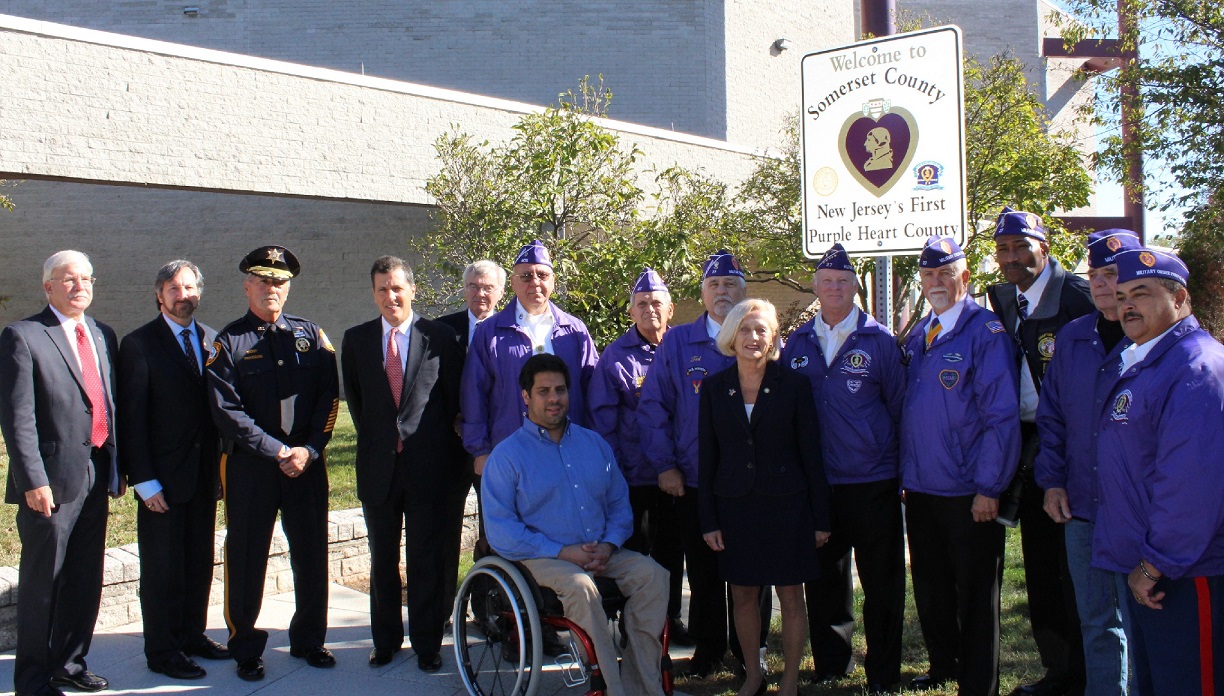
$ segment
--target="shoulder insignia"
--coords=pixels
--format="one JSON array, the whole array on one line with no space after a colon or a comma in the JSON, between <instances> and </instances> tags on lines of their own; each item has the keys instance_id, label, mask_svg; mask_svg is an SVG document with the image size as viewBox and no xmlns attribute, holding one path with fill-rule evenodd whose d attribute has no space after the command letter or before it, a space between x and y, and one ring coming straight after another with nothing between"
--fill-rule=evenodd
<instances>
[{"instance_id":1,"label":"shoulder insignia","mask_svg":"<svg viewBox=\"0 0 1224 696\"><path fill-rule=\"evenodd\" d=\"M205 365L206 367L212 365L220 353L221 349L221 345L220 341L214 341L211 348L212 348L206 360Z\"/></svg>"},{"instance_id":2,"label":"shoulder insignia","mask_svg":"<svg viewBox=\"0 0 1224 696\"><path fill-rule=\"evenodd\" d=\"M321 326L318 330L319 345L325 350L332 353L335 353L335 349L327 337Z\"/></svg>"},{"instance_id":3,"label":"shoulder insignia","mask_svg":"<svg viewBox=\"0 0 1224 696\"><path fill-rule=\"evenodd\" d=\"M986 323L986 328L991 332L996 334L999 333L1004 333L1005 329L1001 321L995 320L991 320Z\"/></svg>"}]
</instances>

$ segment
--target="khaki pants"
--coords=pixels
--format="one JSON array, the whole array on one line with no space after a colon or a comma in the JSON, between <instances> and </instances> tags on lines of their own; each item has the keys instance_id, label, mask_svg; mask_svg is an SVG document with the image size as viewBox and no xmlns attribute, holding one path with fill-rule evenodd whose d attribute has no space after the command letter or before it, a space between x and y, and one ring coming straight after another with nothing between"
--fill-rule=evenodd
<instances>
[{"instance_id":1,"label":"khaki pants","mask_svg":"<svg viewBox=\"0 0 1224 696\"><path fill-rule=\"evenodd\" d=\"M588 633L594 645L607 686L607 696L662 695L661 674L662 649L660 639L666 617L669 573L651 559L633 551L619 549L610 558L604 576L612 578L628 599L623 618L628 637L628 646L624 654L624 681L616 668L616 649L594 580L577 565L558 559L533 559L523 561L539 585L553 590L561 600L566 616Z\"/></svg>"}]
</instances>

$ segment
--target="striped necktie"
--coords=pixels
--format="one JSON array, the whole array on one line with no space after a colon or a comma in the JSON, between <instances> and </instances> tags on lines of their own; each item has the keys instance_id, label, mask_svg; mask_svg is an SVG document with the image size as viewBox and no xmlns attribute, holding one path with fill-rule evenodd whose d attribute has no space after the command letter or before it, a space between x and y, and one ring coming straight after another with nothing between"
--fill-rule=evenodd
<instances>
[{"instance_id":1,"label":"striped necktie","mask_svg":"<svg viewBox=\"0 0 1224 696\"><path fill-rule=\"evenodd\" d=\"M927 330L925 340L926 338L926 348L929 348L933 342L938 336L940 334L941 328L938 317L934 317Z\"/></svg>"}]
</instances>

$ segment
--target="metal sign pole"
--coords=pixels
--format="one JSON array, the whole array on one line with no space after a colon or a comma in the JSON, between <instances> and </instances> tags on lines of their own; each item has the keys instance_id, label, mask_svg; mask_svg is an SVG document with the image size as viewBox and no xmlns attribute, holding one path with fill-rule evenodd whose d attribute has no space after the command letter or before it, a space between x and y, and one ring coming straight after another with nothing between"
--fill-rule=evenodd
<instances>
[{"instance_id":1,"label":"metal sign pole","mask_svg":"<svg viewBox=\"0 0 1224 696\"><path fill-rule=\"evenodd\" d=\"M889 330L893 330L892 319L893 295L893 278L891 256L876 256L875 261L874 286L874 316L877 322ZM861 0L861 19L863 32L879 37L896 34L896 0Z\"/></svg>"}]
</instances>

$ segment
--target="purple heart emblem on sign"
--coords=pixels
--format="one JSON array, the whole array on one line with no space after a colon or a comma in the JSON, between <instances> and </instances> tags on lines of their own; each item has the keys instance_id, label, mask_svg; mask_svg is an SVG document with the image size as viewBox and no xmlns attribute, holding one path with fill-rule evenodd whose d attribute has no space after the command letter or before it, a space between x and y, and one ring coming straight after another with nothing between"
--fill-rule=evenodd
<instances>
[{"instance_id":1,"label":"purple heart emblem on sign","mask_svg":"<svg viewBox=\"0 0 1224 696\"><path fill-rule=\"evenodd\" d=\"M916 149L918 134L916 121L908 110L878 100L865 105L862 113L848 118L841 128L838 144L842 159L852 176L877 197L881 197L889 191L907 169Z\"/></svg>"}]
</instances>

